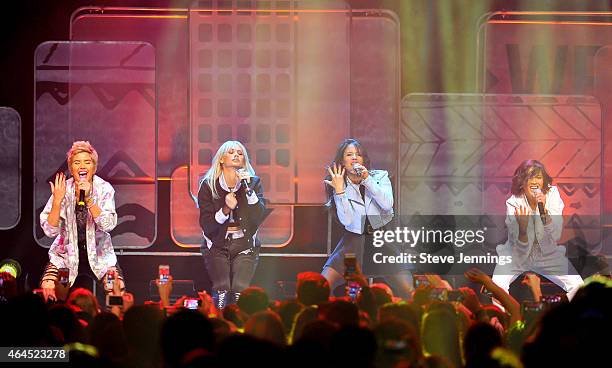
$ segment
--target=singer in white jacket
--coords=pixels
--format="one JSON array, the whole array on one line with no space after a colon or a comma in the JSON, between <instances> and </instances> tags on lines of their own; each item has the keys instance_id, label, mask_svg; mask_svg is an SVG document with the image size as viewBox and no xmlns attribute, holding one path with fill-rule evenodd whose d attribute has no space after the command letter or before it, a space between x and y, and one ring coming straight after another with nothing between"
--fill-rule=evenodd
<instances>
[{"instance_id":1,"label":"singer in white jacket","mask_svg":"<svg viewBox=\"0 0 612 368\"><path fill-rule=\"evenodd\" d=\"M86 275L99 283L113 274L119 280L122 291L124 287L122 272L118 265L109 233L117 224L114 196L115 192L111 184L95 175L98 161L98 153L88 141L75 141L67 154L67 164L72 177L67 180L63 172L56 174L54 182L50 182L51 196L40 215L40 224L46 236L56 237L49 250L49 260L41 280L41 286L46 299L56 299L56 289L59 283L73 287L91 285L91 281L76 277ZM111 293L114 280L106 280L102 286L106 293ZM62 269L68 269L68 280L60 280Z\"/></svg>"},{"instance_id":2,"label":"singer in white jacket","mask_svg":"<svg viewBox=\"0 0 612 368\"><path fill-rule=\"evenodd\" d=\"M372 235L375 230L380 230L390 223L394 216L393 206L394 202L391 182L387 171L368 169L370 164L367 152L357 139L346 139L339 146L336 152L332 166L328 168L328 176L324 181L326 185L328 200L327 206L331 209L344 229L342 238L323 267L322 275L329 281L332 290L342 282L345 271L344 262L345 254L350 253L355 254L356 260L359 265L363 265L364 247L372 245ZM392 274L385 277L391 282L396 292L403 297L408 297L412 290L412 273L406 269L392 271L388 270Z\"/></svg>"},{"instance_id":3,"label":"singer in white jacket","mask_svg":"<svg viewBox=\"0 0 612 368\"><path fill-rule=\"evenodd\" d=\"M497 249L498 255L512 256L512 262L502 265L497 265L494 271L493 281L507 292L511 283L523 272L530 271L540 274L556 284L568 292L581 285L583 281L567 258L565 246L558 244L562 234L563 220L562 216L564 205L556 186L552 186L552 179L547 172L543 164L536 160L526 160L516 169L513 177L511 191L512 195L506 200L506 224L508 231L508 238L505 244L498 245Z\"/></svg>"}]
</instances>

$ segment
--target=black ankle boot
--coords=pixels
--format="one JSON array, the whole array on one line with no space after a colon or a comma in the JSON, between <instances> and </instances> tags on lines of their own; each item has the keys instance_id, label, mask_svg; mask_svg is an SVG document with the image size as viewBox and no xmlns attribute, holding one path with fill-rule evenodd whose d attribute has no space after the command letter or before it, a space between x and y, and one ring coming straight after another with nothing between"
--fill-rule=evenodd
<instances>
[{"instance_id":1,"label":"black ankle boot","mask_svg":"<svg viewBox=\"0 0 612 368\"><path fill-rule=\"evenodd\" d=\"M234 292L232 293L233 299L233 303L236 304L237 304L241 294L240 292Z\"/></svg>"}]
</instances>

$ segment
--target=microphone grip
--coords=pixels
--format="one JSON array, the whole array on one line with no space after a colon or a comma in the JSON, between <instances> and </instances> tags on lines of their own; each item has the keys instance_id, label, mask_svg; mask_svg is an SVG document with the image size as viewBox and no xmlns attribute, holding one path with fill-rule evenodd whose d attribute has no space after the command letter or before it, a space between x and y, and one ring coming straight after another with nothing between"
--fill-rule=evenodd
<instances>
[{"instance_id":1,"label":"microphone grip","mask_svg":"<svg viewBox=\"0 0 612 368\"><path fill-rule=\"evenodd\" d=\"M253 191L254 190L250 188L246 179L242 179L242 184L245 188L246 194L250 196Z\"/></svg>"},{"instance_id":2,"label":"microphone grip","mask_svg":"<svg viewBox=\"0 0 612 368\"><path fill-rule=\"evenodd\" d=\"M539 212L541 220L542 220L543 224L547 223L546 222L545 217L546 217L545 213L544 204L541 202L537 202Z\"/></svg>"},{"instance_id":3,"label":"microphone grip","mask_svg":"<svg viewBox=\"0 0 612 368\"><path fill-rule=\"evenodd\" d=\"M79 189L79 198L78 205L83 206L85 206L85 190L81 189L80 191Z\"/></svg>"}]
</instances>

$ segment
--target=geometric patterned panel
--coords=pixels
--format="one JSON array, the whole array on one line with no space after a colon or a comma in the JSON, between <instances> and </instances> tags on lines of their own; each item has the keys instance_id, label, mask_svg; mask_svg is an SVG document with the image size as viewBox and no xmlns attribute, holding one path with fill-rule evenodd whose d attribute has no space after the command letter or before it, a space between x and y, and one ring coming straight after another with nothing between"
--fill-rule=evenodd
<instances>
[{"instance_id":1,"label":"geometric patterned panel","mask_svg":"<svg viewBox=\"0 0 612 368\"><path fill-rule=\"evenodd\" d=\"M349 11L345 2L253 1L213 1L194 2L192 9L211 21L212 29L203 26L204 39L213 39L206 43L213 54L225 58L231 54L231 60L222 67L214 60L189 72L189 10L185 9L83 8L75 15L72 25L72 38L82 40L120 40L127 32L136 39L149 41L157 47L158 138L158 171L161 176L170 176L176 167L189 163L198 166L198 159L209 157L218 146L218 140L231 134L234 139L248 139L247 147L273 203L317 204L325 201L321 179L338 143L349 136L360 139L368 148L374 167L389 170L396 179L397 164L392 163L397 154L396 132L398 123L399 89L399 24L396 16L388 11L368 12L360 10ZM288 38L291 42L287 50L292 50L291 67L279 69L275 64L277 55L272 56L269 68L259 68L254 57L259 51L261 65L265 65L265 54L262 50L281 47ZM251 117L217 116L216 110L208 111L220 120L197 118L200 97L226 114L251 100ZM283 104L288 99L292 117L288 120L275 116L277 103ZM209 166L205 163L191 171L190 190L195 194L198 176ZM270 120L257 117L257 99L265 114L267 99L271 100ZM282 31L289 17L291 25L286 35L276 36L276 25ZM288 174L285 165L288 156L293 165ZM268 26L271 30L270 41L264 41ZM195 100L193 106L189 101L187 87ZM250 80L251 87L248 94L244 89ZM278 82L271 75L280 72ZM191 114L187 111L189 106L195 109ZM282 165L276 165L277 154ZM260 40L256 40L258 27Z\"/></svg>"},{"instance_id":2,"label":"geometric patterned panel","mask_svg":"<svg viewBox=\"0 0 612 368\"><path fill-rule=\"evenodd\" d=\"M191 10L189 15L190 55L191 141L191 192L197 194L198 177L202 176L210 166L212 157L220 145L227 140L236 139L246 145L252 162L262 180L267 196L275 202L291 202L295 198L293 179L295 157L293 153L294 133L294 73L295 61L294 22L289 13L267 12L263 14L253 11L238 12L224 16L216 10L200 11Z\"/></svg>"},{"instance_id":3,"label":"geometric patterned panel","mask_svg":"<svg viewBox=\"0 0 612 368\"><path fill-rule=\"evenodd\" d=\"M133 8L83 7L72 14L70 29L70 40L75 41L107 41L137 40L150 43L154 46L157 57L156 64L155 98L158 106L157 113L157 172L160 177L170 177L175 168L187 162L189 145L188 134L188 82L189 78L187 68L188 47L187 26L187 9Z\"/></svg>"},{"instance_id":4,"label":"geometric patterned panel","mask_svg":"<svg viewBox=\"0 0 612 368\"><path fill-rule=\"evenodd\" d=\"M171 196L170 200L171 236L177 246L188 248L199 248L203 240L202 234L202 230L199 224L199 210L194 200L189 192L187 182L188 174L188 170L187 166L183 166L176 169L171 178ZM258 230L258 236L264 248L282 248L288 245L293 236L294 221L293 220L293 206L287 205L274 205L267 204L268 211L270 212ZM268 194L264 191L264 195Z\"/></svg>"},{"instance_id":5,"label":"geometric patterned panel","mask_svg":"<svg viewBox=\"0 0 612 368\"><path fill-rule=\"evenodd\" d=\"M594 94L602 106L603 115L602 120L604 141L603 164L603 180L604 185L603 194L604 211L607 215L612 213L612 67L612 46L605 46L600 49L595 56L593 72L594 76ZM611 217L608 221L612 221Z\"/></svg>"},{"instance_id":6,"label":"geometric patterned panel","mask_svg":"<svg viewBox=\"0 0 612 368\"><path fill-rule=\"evenodd\" d=\"M412 94L403 99L400 149L401 177L400 203L402 214L495 215L505 214L505 199L509 196L512 173L524 159L533 158L543 162L559 189L566 206L564 213L567 222L583 229L595 229L585 235L591 244L600 241L599 218L601 210L601 157L602 149L601 106L593 97L574 96L440 94ZM571 232L564 235L571 238Z\"/></svg>"},{"instance_id":7,"label":"geometric patterned panel","mask_svg":"<svg viewBox=\"0 0 612 368\"><path fill-rule=\"evenodd\" d=\"M257 173L262 179L266 194L271 203L286 204L323 202L322 180L325 166L333 155L336 143L347 136L350 112L347 106L350 100L348 25L350 13L333 11L305 11L295 8L296 1L268 1L269 10L257 9L259 2L235 2L225 2L229 9L207 9L189 10L190 130L189 188L192 194L197 194L198 178L208 169L213 155L224 140L235 139L245 144ZM322 149L313 149L314 143L327 142ZM255 8L240 7L240 3L245 3Z\"/></svg>"},{"instance_id":8,"label":"geometric patterned panel","mask_svg":"<svg viewBox=\"0 0 612 368\"><path fill-rule=\"evenodd\" d=\"M387 170L393 179L398 179L397 171L399 111L399 103L401 99L400 70L399 19L391 11L383 11L376 13L354 10L351 19L350 98L351 113L350 120L350 136L360 140L367 149L373 168Z\"/></svg>"},{"instance_id":9,"label":"geometric patterned panel","mask_svg":"<svg viewBox=\"0 0 612 368\"><path fill-rule=\"evenodd\" d=\"M594 94L598 100L602 105L602 122L604 142L602 183L603 182L602 196L603 210L604 215L603 220L608 231L604 232L606 237L600 254L612 255L612 232L608 230L612 228L612 194L612 87L612 46L605 46L600 49L595 56L593 71L594 79Z\"/></svg>"},{"instance_id":10,"label":"geometric patterned panel","mask_svg":"<svg viewBox=\"0 0 612 368\"><path fill-rule=\"evenodd\" d=\"M20 218L21 210L21 121L19 113L13 109L8 107L0 107L0 230L9 229L17 225Z\"/></svg>"},{"instance_id":11,"label":"geometric patterned panel","mask_svg":"<svg viewBox=\"0 0 612 368\"><path fill-rule=\"evenodd\" d=\"M99 160L96 174L111 183L115 190L115 203L118 216L118 224L112 232L114 248L142 248L150 246L154 242L156 234L156 148L155 51L150 44L141 42L45 42L38 46L35 55L34 207L34 232L36 241L42 246L49 246L53 239L45 237L39 225L39 215L50 195L48 183L59 170L67 173L66 153L74 140L89 140L99 153Z\"/></svg>"}]
</instances>

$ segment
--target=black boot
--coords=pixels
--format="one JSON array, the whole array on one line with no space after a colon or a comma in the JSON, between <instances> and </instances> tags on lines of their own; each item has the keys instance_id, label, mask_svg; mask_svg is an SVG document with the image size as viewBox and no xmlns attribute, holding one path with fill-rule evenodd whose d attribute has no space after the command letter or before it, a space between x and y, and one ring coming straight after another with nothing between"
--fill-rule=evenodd
<instances>
[{"instance_id":1,"label":"black boot","mask_svg":"<svg viewBox=\"0 0 612 368\"><path fill-rule=\"evenodd\" d=\"M213 300L216 307L219 311L221 313L223 309L227 303L228 296L228 291L226 290L221 290L213 292Z\"/></svg>"},{"instance_id":2,"label":"black boot","mask_svg":"<svg viewBox=\"0 0 612 368\"><path fill-rule=\"evenodd\" d=\"M233 299L233 303L236 304L237 304L241 294L240 292L232 292Z\"/></svg>"}]
</instances>

